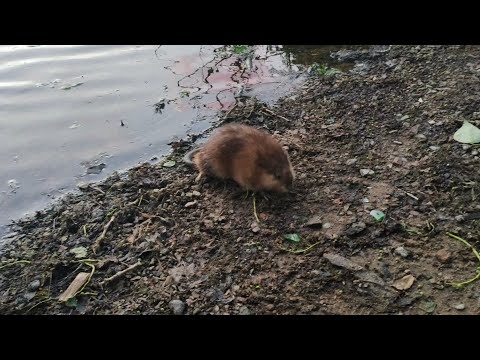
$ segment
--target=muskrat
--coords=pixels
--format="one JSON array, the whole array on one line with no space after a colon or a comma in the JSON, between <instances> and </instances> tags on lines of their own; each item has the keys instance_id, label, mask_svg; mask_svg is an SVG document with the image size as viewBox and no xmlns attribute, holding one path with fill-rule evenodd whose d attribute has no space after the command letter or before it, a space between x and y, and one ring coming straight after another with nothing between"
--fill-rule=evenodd
<instances>
[{"instance_id":1,"label":"muskrat","mask_svg":"<svg viewBox=\"0 0 480 360\"><path fill-rule=\"evenodd\" d=\"M211 176L223 179L232 179L246 190L257 191L287 192L294 179L294 172L288 154L274 137L266 132L250 126L233 123L218 127L207 142L199 147L188 152L184 157L184 162L195 165L199 172L195 180L199 181L205 176Z\"/></svg>"}]
</instances>

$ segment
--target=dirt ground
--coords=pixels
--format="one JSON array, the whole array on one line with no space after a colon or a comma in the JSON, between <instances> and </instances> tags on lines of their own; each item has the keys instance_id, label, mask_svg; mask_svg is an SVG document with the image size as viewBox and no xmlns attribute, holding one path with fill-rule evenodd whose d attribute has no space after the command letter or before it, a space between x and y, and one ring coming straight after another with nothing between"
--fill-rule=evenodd
<instances>
[{"instance_id":1,"label":"dirt ground","mask_svg":"<svg viewBox=\"0 0 480 360\"><path fill-rule=\"evenodd\" d=\"M480 46L394 46L370 51L341 52L338 57L356 60L356 66L349 72L326 76L312 75L302 88L270 108L251 99L239 103L222 121L247 123L272 132L287 147L297 176L293 190L285 195L256 196L257 224L252 201L235 183L211 180L203 184L194 183L195 171L180 160L197 136L172 144L173 154L159 164L143 164L122 175L116 174L100 184L82 184L79 194L72 194L52 207L18 222L16 230L4 243L0 254L0 314L480 314L480 281L475 281L460 287L451 284L475 278L480 262L470 247L446 233L453 233L480 250L479 147L457 143L452 136L465 119L480 126ZM59 302L59 297L76 278L80 286ZM384 221L376 221L369 212L376 209L385 213ZM285 234L299 234L299 243L285 239Z\"/></svg>"}]
</instances>

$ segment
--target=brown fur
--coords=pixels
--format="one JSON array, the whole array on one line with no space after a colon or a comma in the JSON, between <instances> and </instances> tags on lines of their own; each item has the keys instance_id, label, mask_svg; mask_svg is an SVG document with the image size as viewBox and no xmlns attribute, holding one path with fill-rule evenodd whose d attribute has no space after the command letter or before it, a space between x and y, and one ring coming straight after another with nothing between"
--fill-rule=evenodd
<instances>
[{"instance_id":1,"label":"brown fur","mask_svg":"<svg viewBox=\"0 0 480 360\"><path fill-rule=\"evenodd\" d=\"M237 124L228 124L217 129L210 139L198 149L189 153L199 173L196 179L198 181L204 176L211 176L224 179L232 179L245 189L255 191L267 191L286 192L293 182L294 174L288 154L270 134L249 126Z\"/></svg>"}]
</instances>

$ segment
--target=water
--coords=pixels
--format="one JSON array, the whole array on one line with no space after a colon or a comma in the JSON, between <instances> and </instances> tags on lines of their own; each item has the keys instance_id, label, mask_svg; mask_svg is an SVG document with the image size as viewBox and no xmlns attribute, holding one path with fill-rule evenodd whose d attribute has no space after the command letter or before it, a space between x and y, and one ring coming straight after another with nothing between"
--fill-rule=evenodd
<instances>
[{"instance_id":1,"label":"water","mask_svg":"<svg viewBox=\"0 0 480 360\"><path fill-rule=\"evenodd\" d=\"M317 46L310 50L301 47L259 46L249 62L242 47L205 46L160 46L156 45L134 46L111 46L49 45L45 46L0 46L0 234L5 231L4 225L12 219L42 208L55 198L73 189L79 181L89 182L102 179L116 170L125 169L140 162L160 157L169 151L168 143L189 133L204 131L216 118L218 110L230 108L235 100L234 95L242 84L252 87L250 93L270 103L298 85L302 79L297 73L301 68L319 58L326 61L331 48L305 60L305 52L319 51Z\"/></svg>"}]
</instances>

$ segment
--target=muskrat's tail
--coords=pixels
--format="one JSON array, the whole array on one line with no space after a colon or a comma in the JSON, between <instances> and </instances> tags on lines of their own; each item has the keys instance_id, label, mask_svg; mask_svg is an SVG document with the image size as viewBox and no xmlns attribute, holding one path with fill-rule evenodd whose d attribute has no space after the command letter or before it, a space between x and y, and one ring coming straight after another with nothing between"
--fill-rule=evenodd
<instances>
[{"instance_id":1,"label":"muskrat's tail","mask_svg":"<svg viewBox=\"0 0 480 360\"><path fill-rule=\"evenodd\" d=\"M200 151L201 148L199 147L196 148L191 150L184 155L183 160L186 163L192 165L193 163L193 157L196 153Z\"/></svg>"}]
</instances>

